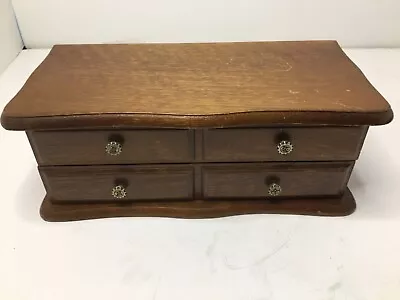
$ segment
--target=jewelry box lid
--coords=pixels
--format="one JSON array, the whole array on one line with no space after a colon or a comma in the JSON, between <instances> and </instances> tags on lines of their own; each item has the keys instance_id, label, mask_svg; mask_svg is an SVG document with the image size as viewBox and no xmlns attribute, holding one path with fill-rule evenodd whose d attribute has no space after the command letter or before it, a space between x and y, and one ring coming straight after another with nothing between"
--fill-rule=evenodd
<instances>
[{"instance_id":1,"label":"jewelry box lid","mask_svg":"<svg viewBox=\"0 0 400 300\"><path fill-rule=\"evenodd\" d=\"M112 44L90 45L56 45L42 63L29 78L23 87L4 109L1 119L4 128L12 130L35 130L81 128L137 127L170 127L174 128L293 125L380 125L392 121L393 113L389 104L370 83L359 69L345 54L335 41L303 41L299 42L257 42L174 44Z\"/></svg>"}]
</instances>

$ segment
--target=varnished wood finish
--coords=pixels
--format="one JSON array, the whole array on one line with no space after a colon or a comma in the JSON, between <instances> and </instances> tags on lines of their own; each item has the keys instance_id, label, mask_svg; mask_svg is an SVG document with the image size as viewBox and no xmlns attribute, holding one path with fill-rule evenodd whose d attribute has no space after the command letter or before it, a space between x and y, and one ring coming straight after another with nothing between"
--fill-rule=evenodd
<instances>
[{"instance_id":1,"label":"varnished wood finish","mask_svg":"<svg viewBox=\"0 0 400 300\"><path fill-rule=\"evenodd\" d=\"M15 98L5 107L1 121L4 128L19 130L44 129L130 127L144 126L167 127L216 127L282 124L302 124L367 125L388 123L394 117L390 106L368 81L362 73L343 52L335 41L314 41L310 42L264 42L242 43L174 44L106 45L67 45L55 46L45 60L35 71Z\"/></svg>"},{"instance_id":2,"label":"varnished wood finish","mask_svg":"<svg viewBox=\"0 0 400 300\"><path fill-rule=\"evenodd\" d=\"M341 160L355 160L358 156L368 127L356 127L288 127L266 128L187 130L131 130L57 131L32 131L27 133L39 165L81 165L106 164L159 163L211 162L282 161L318 161ZM294 145L294 151L288 155L282 155L278 153L276 145L282 139L289 139ZM122 151L120 155L113 156L106 153L105 147L110 140L119 140L122 144Z\"/></svg>"},{"instance_id":3,"label":"varnished wood finish","mask_svg":"<svg viewBox=\"0 0 400 300\"><path fill-rule=\"evenodd\" d=\"M282 193L277 197L293 197L338 195L343 193L347 183L348 175L352 167L352 163L297 163L293 164L283 163L273 163L259 164L249 163L251 164L208 165L203 168L203 181L204 199L219 199L223 198L228 199L263 198L271 197L268 193L269 184L274 183L278 183L282 189Z\"/></svg>"},{"instance_id":4,"label":"varnished wood finish","mask_svg":"<svg viewBox=\"0 0 400 300\"><path fill-rule=\"evenodd\" d=\"M38 167L48 194L52 197L53 201L123 201L150 200L162 199L167 200L171 199L176 200L188 200L193 198L193 167L184 165L186 166L80 166L58 167ZM112 188L120 184L125 187L127 194L126 198L120 199L114 199L111 193Z\"/></svg>"},{"instance_id":5,"label":"varnished wood finish","mask_svg":"<svg viewBox=\"0 0 400 300\"><path fill-rule=\"evenodd\" d=\"M344 191L353 163L349 162L331 162L327 163L262 163L206 164L161 165L93 166L71 166L55 167L48 166L38 167L48 193L54 201L126 201L182 199L214 199L218 198L245 199L270 197L268 193L268 187L270 183L275 182L280 184L283 190L279 197L298 197L315 195L326 196L338 195ZM111 191L116 184L121 184L126 187L127 197L121 200L112 198Z\"/></svg>"},{"instance_id":6,"label":"varnished wood finish","mask_svg":"<svg viewBox=\"0 0 400 300\"><path fill-rule=\"evenodd\" d=\"M137 202L82 204L57 204L47 195L40 208L40 213L43 219L47 221L72 221L90 219L116 217L131 217L135 216L144 217L162 217L185 218L206 218L221 217L245 214L275 213L280 214L298 214L320 216L345 216L354 212L356 205L352 194L347 187L343 195L333 198L328 197L316 198L299 198L289 199L286 198L267 200L268 199L258 200L231 201L227 200L184 202L186 201L166 202Z\"/></svg>"},{"instance_id":7,"label":"varnished wood finish","mask_svg":"<svg viewBox=\"0 0 400 300\"><path fill-rule=\"evenodd\" d=\"M368 127L303 127L299 128L281 127L275 128L230 129L209 129L204 131L204 161L227 161L231 162L236 161L318 161L343 160L356 160L359 154ZM279 154L277 150L277 144L282 140L288 140L294 145L294 149L290 154L286 155Z\"/></svg>"},{"instance_id":8,"label":"varnished wood finish","mask_svg":"<svg viewBox=\"0 0 400 300\"><path fill-rule=\"evenodd\" d=\"M365 138L368 126L386 124L392 120L393 114L390 106L340 48L335 41L310 41L306 42L269 42L181 44L93 45L59 45L54 47L46 59L33 73L24 86L3 110L1 123L5 129L26 131L37 160L47 194L39 212L47 221L63 221L126 216L152 216L194 218L216 217L256 213L281 213L326 216L343 216L354 212L355 203L347 183ZM110 140L122 143L122 153L115 156L106 154L105 147ZM295 149L285 156L278 153L277 144L282 140L290 140ZM111 190L117 185L123 186L128 194L125 199L115 199ZM278 183L283 189L278 196L270 196L268 188L271 183Z\"/></svg>"},{"instance_id":9,"label":"varnished wood finish","mask_svg":"<svg viewBox=\"0 0 400 300\"><path fill-rule=\"evenodd\" d=\"M194 200L199 200L203 199L203 179L202 175L203 165L201 164L193 164L194 174L193 180L194 186Z\"/></svg>"},{"instance_id":10,"label":"varnished wood finish","mask_svg":"<svg viewBox=\"0 0 400 300\"><path fill-rule=\"evenodd\" d=\"M186 130L107 130L103 131L38 131L28 132L29 138L37 160L40 165L78 165L101 164L113 164L179 162L181 163L192 161L194 157L193 148L193 132ZM107 143L112 140L119 140L122 145L122 151L120 155L113 156L106 153L105 148Z\"/></svg>"},{"instance_id":11,"label":"varnished wood finish","mask_svg":"<svg viewBox=\"0 0 400 300\"><path fill-rule=\"evenodd\" d=\"M393 112L390 110L382 113L353 113L321 112L317 111L309 112L257 112L235 113L223 115L197 116L163 115L134 114L123 114L115 115L111 114L101 115L89 115L42 117L26 118L11 118L4 114L2 115L1 124L5 129L12 130L81 129L109 129L110 127L128 129L140 127L173 128L204 128L211 127L215 128L230 127L243 127L266 126L276 126L280 125L284 126L292 124L316 125L320 126L329 125L341 126L354 125L380 125L388 123L393 119Z\"/></svg>"}]
</instances>

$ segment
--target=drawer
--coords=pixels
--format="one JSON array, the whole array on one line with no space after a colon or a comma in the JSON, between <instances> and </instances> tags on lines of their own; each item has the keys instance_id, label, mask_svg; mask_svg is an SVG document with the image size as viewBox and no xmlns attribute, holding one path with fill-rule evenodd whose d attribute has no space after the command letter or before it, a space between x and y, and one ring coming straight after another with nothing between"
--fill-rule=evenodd
<instances>
[{"instance_id":1,"label":"drawer","mask_svg":"<svg viewBox=\"0 0 400 300\"><path fill-rule=\"evenodd\" d=\"M179 166L67 166L63 167L52 166L38 167L48 193L54 201L115 201L138 200L153 200L157 199L170 200L184 200L191 199L193 195L193 170L190 166L185 167Z\"/></svg>"},{"instance_id":2,"label":"drawer","mask_svg":"<svg viewBox=\"0 0 400 300\"><path fill-rule=\"evenodd\" d=\"M259 128L237 129L213 129L205 130L204 135L204 150L203 159L207 161L225 162L244 161L318 161L341 160L356 160L360 152L365 135L368 127L299 127L297 128ZM289 142L292 147L292 151L286 154L290 148L286 147L287 143L285 141ZM283 154L278 151L278 145L280 145L280 149Z\"/></svg>"},{"instance_id":3,"label":"drawer","mask_svg":"<svg viewBox=\"0 0 400 300\"><path fill-rule=\"evenodd\" d=\"M329 163L254 163L234 164L226 165L222 164L203 167L202 173L203 183L203 194L206 199L217 198L246 198L284 197L311 196L320 196L337 195L343 192L346 186L353 164L352 162L333 162Z\"/></svg>"},{"instance_id":4,"label":"drawer","mask_svg":"<svg viewBox=\"0 0 400 300\"><path fill-rule=\"evenodd\" d=\"M191 160L193 156L192 141L192 133L188 130L166 130L126 130L94 131L38 131L28 132L28 136L37 160L40 165L74 165L107 164L152 163L171 162L186 162Z\"/></svg>"}]
</instances>

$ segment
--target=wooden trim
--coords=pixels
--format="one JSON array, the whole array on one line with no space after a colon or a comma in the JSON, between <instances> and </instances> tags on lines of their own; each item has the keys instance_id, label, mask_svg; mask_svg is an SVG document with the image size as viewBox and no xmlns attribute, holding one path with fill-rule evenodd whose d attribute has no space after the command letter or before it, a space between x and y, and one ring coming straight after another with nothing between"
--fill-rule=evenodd
<instances>
[{"instance_id":1,"label":"wooden trim","mask_svg":"<svg viewBox=\"0 0 400 300\"><path fill-rule=\"evenodd\" d=\"M327 197L317 198L297 198L283 199L271 201L253 200L231 201L227 200L221 201L202 201L202 200L186 202L179 201L175 202L129 203L105 203L83 204L57 204L53 202L49 196L46 196L40 208L40 214L43 219L47 221L70 221L114 217L133 217L131 216L148 217L201 218L207 218L222 217L236 215L261 213L278 214L294 214L324 216L345 216L353 213L356 208L356 204L350 191L347 187L344 194L340 196L332 198Z\"/></svg>"},{"instance_id":2,"label":"wooden trim","mask_svg":"<svg viewBox=\"0 0 400 300\"><path fill-rule=\"evenodd\" d=\"M122 128L147 127L180 128L213 127L262 126L287 125L339 125L343 126L366 125L383 125L389 123L393 118L393 111L390 109L386 111L370 112L356 112L300 111L296 112L290 111L284 111L246 112L225 114L209 115L188 115L148 114L95 114L62 116L32 117L11 117L3 112L1 119L1 123L4 128L8 130L38 130L81 129Z\"/></svg>"}]
</instances>

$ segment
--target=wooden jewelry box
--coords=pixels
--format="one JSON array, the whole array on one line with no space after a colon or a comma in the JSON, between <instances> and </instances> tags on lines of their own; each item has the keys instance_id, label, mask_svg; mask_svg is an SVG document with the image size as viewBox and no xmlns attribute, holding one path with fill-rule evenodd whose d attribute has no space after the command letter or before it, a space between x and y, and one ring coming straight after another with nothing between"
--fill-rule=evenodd
<instances>
[{"instance_id":1,"label":"wooden jewelry box","mask_svg":"<svg viewBox=\"0 0 400 300\"><path fill-rule=\"evenodd\" d=\"M120 216L158 216L196 218L253 213L283 213L340 216L352 213L355 208L355 201L347 185L354 164L358 157L369 126L389 123L394 118L390 106L344 53L335 41L313 41L309 42L279 42L109 45L56 45L3 112L1 122L5 129L26 131L39 166L39 171L47 192L40 211L43 218L49 221L61 221Z\"/></svg>"}]
</instances>

